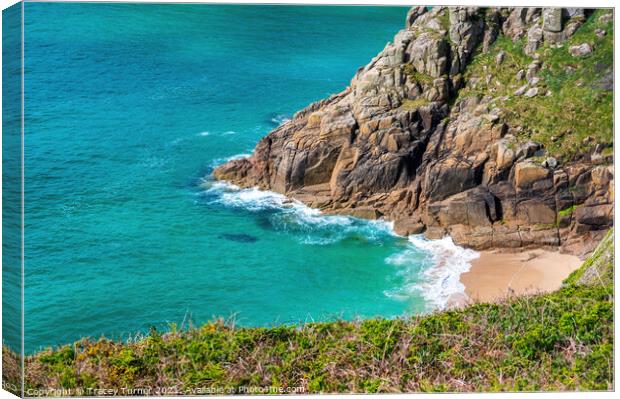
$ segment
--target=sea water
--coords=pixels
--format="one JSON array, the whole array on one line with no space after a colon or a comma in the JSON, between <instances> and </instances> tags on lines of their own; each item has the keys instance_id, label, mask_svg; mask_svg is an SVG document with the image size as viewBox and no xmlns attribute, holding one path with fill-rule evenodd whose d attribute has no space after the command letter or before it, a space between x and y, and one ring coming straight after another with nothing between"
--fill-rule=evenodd
<instances>
[{"instance_id":1,"label":"sea water","mask_svg":"<svg viewBox=\"0 0 620 399\"><path fill-rule=\"evenodd\" d=\"M275 193L242 189L209 178L214 166L251 151L259 139L305 105L345 89L356 70L375 56L404 24L406 7L347 7L25 3L25 241L25 343L27 351L68 343L85 336L125 339L154 327L164 331L172 322L183 328L221 317L245 327L356 318L405 316L444 306L450 294L463 289L457 276L468 267L466 253L446 239L436 242L395 236L388 222L325 215Z\"/></svg>"}]
</instances>

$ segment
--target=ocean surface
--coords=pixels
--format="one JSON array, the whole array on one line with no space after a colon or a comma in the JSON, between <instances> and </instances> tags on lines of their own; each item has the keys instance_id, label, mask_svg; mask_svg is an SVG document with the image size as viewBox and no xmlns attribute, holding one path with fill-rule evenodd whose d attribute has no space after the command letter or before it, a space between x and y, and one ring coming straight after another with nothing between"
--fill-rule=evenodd
<instances>
[{"instance_id":1,"label":"ocean surface","mask_svg":"<svg viewBox=\"0 0 620 399\"><path fill-rule=\"evenodd\" d=\"M468 254L447 239L431 242L418 237L395 237L389 223L364 221L342 216L325 216L298 203L284 204L282 195L250 189L244 191L209 179L212 168L230 158L250 153L259 139L305 105L345 89L357 69L369 62L404 25L406 7L339 7L25 3L25 132L26 208L25 344L27 352L70 342L84 336L128 339L153 327L164 330L174 323L183 328L221 317L246 326L416 314L445 305L449 295L462 289L457 277L467 266Z\"/></svg>"}]
</instances>

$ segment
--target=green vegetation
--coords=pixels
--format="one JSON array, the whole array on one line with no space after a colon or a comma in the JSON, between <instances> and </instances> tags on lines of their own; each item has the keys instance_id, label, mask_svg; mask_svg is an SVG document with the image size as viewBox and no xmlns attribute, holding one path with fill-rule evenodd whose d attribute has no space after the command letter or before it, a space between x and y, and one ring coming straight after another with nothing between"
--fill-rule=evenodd
<instances>
[{"instance_id":1,"label":"green vegetation","mask_svg":"<svg viewBox=\"0 0 620 399\"><path fill-rule=\"evenodd\" d=\"M427 105L431 104L432 103L425 98L423 97L419 97L415 99L404 99L400 107L406 110L414 110Z\"/></svg>"},{"instance_id":2,"label":"green vegetation","mask_svg":"<svg viewBox=\"0 0 620 399\"><path fill-rule=\"evenodd\" d=\"M610 290L610 295L613 294L613 283L614 235L611 230L603 239L595 251L583 264L580 268L575 271L565 280L565 284L572 285L599 285L606 287Z\"/></svg>"},{"instance_id":3,"label":"green vegetation","mask_svg":"<svg viewBox=\"0 0 620 399\"><path fill-rule=\"evenodd\" d=\"M412 80L422 85L429 85L433 83L433 78L429 75L418 71L410 64L405 64L403 68L404 73L408 75ZM420 107L426 106L432 103L422 96L420 96L414 99L404 99L400 107L406 110L414 110Z\"/></svg>"},{"instance_id":4,"label":"green vegetation","mask_svg":"<svg viewBox=\"0 0 620 399\"><path fill-rule=\"evenodd\" d=\"M544 44L537 52L542 63L541 71L536 75L542 79L538 84L538 94L531 98L514 94L516 90L527 83L527 79L517 80L517 74L521 69L525 74L534 59L523 52L526 38L513 43L509 37L500 36L488 53L478 53L465 71L465 79L478 78L476 84L470 84L459 92L459 99L474 95L484 96L490 94L499 99L496 103L503 111L506 120L510 126L523 128L517 138L522 141L530 139L543 144L549 154L563 160L569 160L592 149L593 145L598 143L611 147L613 140L613 91L602 87L604 78L610 79L613 69L613 22L600 23L598 18L609 10L597 10L578 30L572 38L560 45ZM588 42L594 49L592 53L583 57L571 57L569 47ZM500 51L505 53L504 61L498 65L495 60ZM595 29L604 29L606 34L600 37L595 33Z\"/></svg>"},{"instance_id":5,"label":"green vegetation","mask_svg":"<svg viewBox=\"0 0 620 399\"><path fill-rule=\"evenodd\" d=\"M573 205L569 207L558 212L558 217L561 218L565 217L572 214L578 207L578 205Z\"/></svg>"},{"instance_id":6,"label":"green vegetation","mask_svg":"<svg viewBox=\"0 0 620 399\"><path fill-rule=\"evenodd\" d=\"M367 392L547 390L608 390L613 388L613 233L610 232L593 255L556 292L534 296L509 298L499 303L475 304L460 310L449 310L409 319L384 320L380 319L352 322L312 323L300 327L284 326L269 328L237 328L219 321L185 331L173 330L163 334L154 330L147 337L132 343L118 343L103 339L95 342L85 339L76 343L30 356L26 359L26 388L117 388L119 395L128 392L121 389L140 389L176 387L176 392L243 392L242 387L267 387L273 392L286 392L287 387L302 387L305 392ZM15 357L5 348L3 357Z\"/></svg>"},{"instance_id":7,"label":"green vegetation","mask_svg":"<svg viewBox=\"0 0 620 399\"><path fill-rule=\"evenodd\" d=\"M556 221L554 225L554 227L565 227L569 222L570 224L570 217L572 214L580 205L573 205L569 207L561 210L557 213Z\"/></svg>"},{"instance_id":8,"label":"green vegetation","mask_svg":"<svg viewBox=\"0 0 620 399\"><path fill-rule=\"evenodd\" d=\"M443 30L449 31L450 27L450 10L446 8L444 11L439 14L438 18L441 26ZM449 34L447 38L449 41Z\"/></svg>"},{"instance_id":9,"label":"green vegetation","mask_svg":"<svg viewBox=\"0 0 620 399\"><path fill-rule=\"evenodd\" d=\"M419 83L423 85L426 84L433 84L433 79L430 75L417 71L412 64L405 64L403 69L404 73L408 75L412 80Z\"/></svg>"}]
</instances>

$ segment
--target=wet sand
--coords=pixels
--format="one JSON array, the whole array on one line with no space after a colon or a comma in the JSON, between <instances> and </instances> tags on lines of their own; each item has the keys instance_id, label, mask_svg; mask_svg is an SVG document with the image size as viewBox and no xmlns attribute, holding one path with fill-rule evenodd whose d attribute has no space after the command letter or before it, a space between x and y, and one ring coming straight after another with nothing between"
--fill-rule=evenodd
<instances>
[{"instance_id":1,"label":"wet sand","mask_svg":"<svg viewBox=\"0 0 620 399\"><path fill-rule=\"evenodd\" d=\"M573 271L580 267L583 262L578 257L557 252L536 249L515 253L510 253L495 251L480 252L480 257L470 262L472 266L469 271L461 275L460 280L465 285L465 292L469 298L455 298L456 302L462 303L463 300L488 302L516 295L532 294L551 291L558 289L565 278Z\"/></svg>"}]
</instances>

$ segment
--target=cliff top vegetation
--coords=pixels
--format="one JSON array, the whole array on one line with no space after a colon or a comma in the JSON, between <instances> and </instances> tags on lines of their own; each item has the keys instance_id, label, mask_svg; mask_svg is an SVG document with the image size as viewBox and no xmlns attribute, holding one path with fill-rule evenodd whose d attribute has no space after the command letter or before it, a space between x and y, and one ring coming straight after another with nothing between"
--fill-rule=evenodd
<instances>
[{"instance_id":1,"label":"cliff top vegetation","mask_svg":"<svg viewBox=\"0 0 620 399\"><path fill-rule=\"evenodd\" d=\"M613 388L613 231L610 231L593 255L567 279L559 291L541 295L508 298L498 303L477 303L464 308L437 312L408 319L348 321L265 328L240 328L220 320L180 332L174 327L164 333L155 330L137 342L121 343L103 339L96 341L88 339L28 356L26 360L26 389L51 388L91 389L118 389L121 395L129 389L151 389L175 387L178 393L190 393L199 388L241 393L248 387L260 387L277 393L295 389L308 393L329 392L503 391L608 390ZM16 357L7 348L3 348L5 370Z\"/></svg>"}]
</instances>

